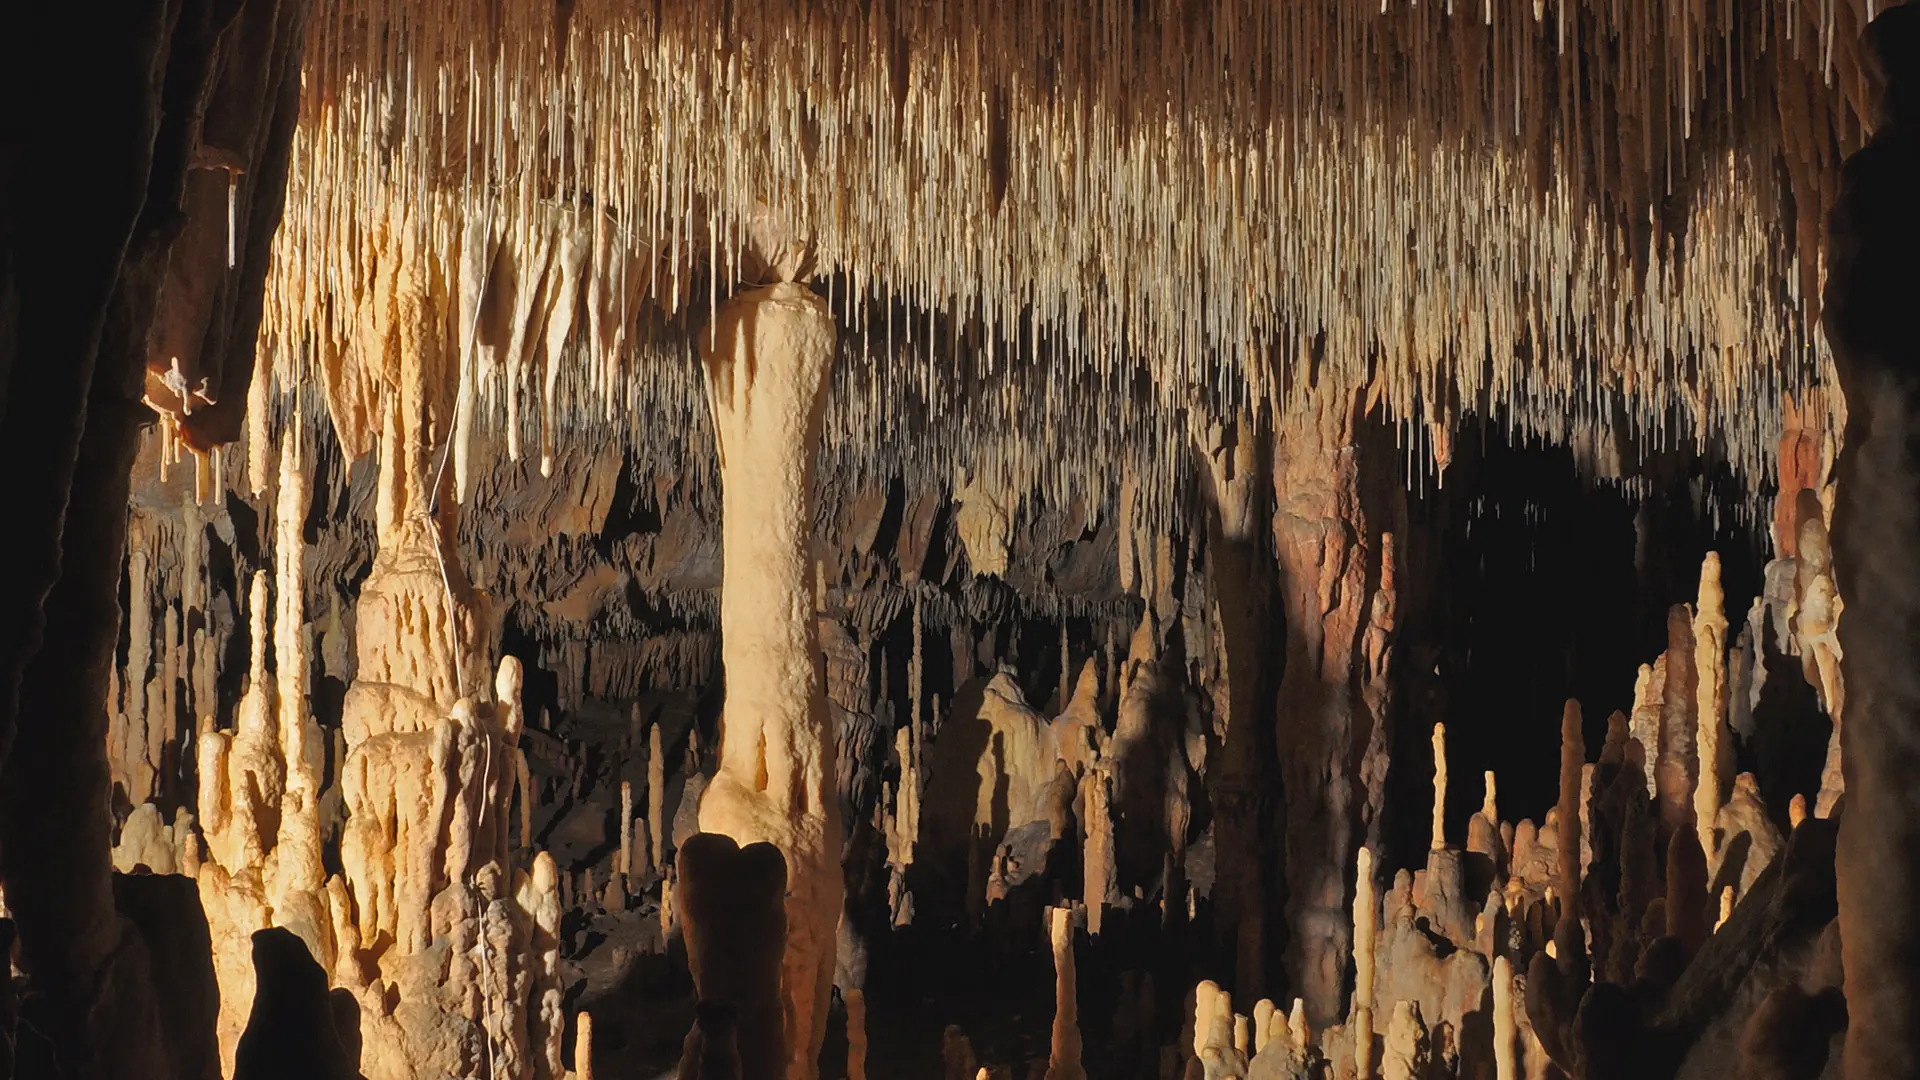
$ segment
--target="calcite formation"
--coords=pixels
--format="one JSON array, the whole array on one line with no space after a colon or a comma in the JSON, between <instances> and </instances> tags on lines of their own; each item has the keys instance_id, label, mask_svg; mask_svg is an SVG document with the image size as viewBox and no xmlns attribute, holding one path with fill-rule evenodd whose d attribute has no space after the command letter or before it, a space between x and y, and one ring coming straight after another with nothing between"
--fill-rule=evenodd
<instances>
[{"instance_id":1,"label":"calcite formation","mask_svg":"<svg viewBox=\"0 0 1920 1080\"><path fill-rule=\"evenodd\" d=\"M1076 973L1073 947L1074 935L1073 911L1061 906L1048 911L1048 932L1056 972L1055 1005L1051 1047L1044 1080L1084 1080L1087 1075L1082 1059L1082 1038L1078 1022Z\"/></svg>"},{"instance_id":2,"label":"calcite formation","mask_svg":"<svg viewBox=\"0 0 1920 1080\"><path fill-rule=\"evenodd\" d=\"M947 1077L1347 1078L1908 1075L1920 1069L1913 664L1914 340L1915 13L1866 0L1316 5L506 3L135 0L124 26L0 13L0 41L66 65L26 106L24 169L0 171L0 443L16 467L19 556L0 591L0 938L18 949L0 1004L0 1073L119 1076L542 1080L631 1075L812 1080L844 1045L849 1078L931 1068L934 1030Z\"/></svg>"},{"instance_id":3,"label":"calcite formation","mask_svg":"<svg viewBox=\"0 0 1920 1080\"><path fill-rule=\"evenodd\" d=\"M725 586L721 614L722 652L728 676L718 771L700 803L700 828L748 843L769 842L786 857L789 891L783 979L790 1080L815 1076L825 1025L842 888L839 870L840 818L813 602L813 565L808 553L813 451L819 437L824 385L837 331L823 300L801 284L785 282L735 295L720 311L706 343L706 360L721 466Z\"/></svg>"}]
</instances>

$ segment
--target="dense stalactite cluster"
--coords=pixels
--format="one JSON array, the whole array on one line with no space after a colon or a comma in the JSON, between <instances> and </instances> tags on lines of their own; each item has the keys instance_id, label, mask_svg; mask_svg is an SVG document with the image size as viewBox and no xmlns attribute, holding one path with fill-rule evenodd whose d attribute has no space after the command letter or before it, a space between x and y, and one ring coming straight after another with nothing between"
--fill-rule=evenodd
<instances>
[{"instance_id":1,"label":"dense stalactite cluster","mask_svg":"<svg viewBox=\"0 0 1920 1080\"><path fill-rule=\"evenodd\" d=\"M1089 485L1117 455L1134 463L1163 517L1174 472L1158 417L1202 401L1292 413L1315 385L1357 388L1409 426L1432 428L1428 451L1442 464L1460 415L1496 412L1555 440L1723 442L1741 470L1766 476L1782 399L1828 376L1816 334L1819 220L1840 156L1860 143L1866 89L1852 40L1864 13L1857 4L1651 7L1601 3L1504 3L1473 5L1219 6L1202 20L1089 6L677 6L336 4L318 17L265 336L283 384L321 383L348 444L368 430L357 384L383 252L405 245L423 258L446 358L429 378L460 386L452 456L465 493L475 426L503 432L511 455L536 451L544 472L568 430L638 408L678 433L706 411L692 345L728 293L782 259L792 221L809 229L806 268L821 278L859 375L837 385L827 416L828 446L888 444L925 476L967 467L1007 499ZM1121 417L1084 403L1118 398L1135 406ZM910 441L894 434L903 415L922 427ZM873 476L862 451L847 466Z\"/></svg>"}]
</instances>

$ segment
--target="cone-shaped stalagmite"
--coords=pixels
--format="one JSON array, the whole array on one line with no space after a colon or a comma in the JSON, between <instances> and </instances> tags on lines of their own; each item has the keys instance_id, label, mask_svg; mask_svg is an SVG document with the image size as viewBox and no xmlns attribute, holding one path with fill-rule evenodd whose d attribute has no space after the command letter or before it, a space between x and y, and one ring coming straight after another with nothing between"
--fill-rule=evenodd
<instances>
[{"instance_id":1,"label":"cone-shaped stalagmite","mask_svg":"<svg viewBox=\"0 0 1920 1080\"><path fill-rule=\"evenodd\" d=\"M736 295L722 306L702 343L718 440L723 503L722 659L727 673L720 766L700 805L700 828L748 843L770 841L785 856L788 870L787 937L783 967L790 1080L812 1078L826 1023L841 895L839 806L834 777L834 744L826 703L814 606L813 564L809 554L814 451L819 439L824 388L837 334L824 300L802 285L785 282Z\"/></svg>"},{"instance_id":2,"label":"cone-shaped stalagmite","mask_svg":"<svg viewBox=\"0 0 1920 1080\"><path fill-rule=\"evenodd\" d=\"M1356 892L1352 910L1352 930L1355 947L1354 959L1355 983L1352 1012L1349 1027L1353 1040L1357 1076L1365 1080L1374 1076L1373 1046L1376 972L1375 965L1375 949L1379 907L1373 875L1373 857L1371 849L1362 846L1357 855Z\"/></svg>"}]
</instances>

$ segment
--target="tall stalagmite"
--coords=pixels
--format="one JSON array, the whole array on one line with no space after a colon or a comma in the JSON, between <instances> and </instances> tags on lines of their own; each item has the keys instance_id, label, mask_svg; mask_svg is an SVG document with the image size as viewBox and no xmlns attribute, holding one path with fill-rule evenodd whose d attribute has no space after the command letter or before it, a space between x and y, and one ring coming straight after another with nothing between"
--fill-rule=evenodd
<instances>
[{"instance_id":1,"label":"tall stalagmite","mask_svg":"<svg viewBox=\"0 0 1920 1080\"><path fill-rule=\"evenodd\" d=\"M722 659L727 673L720 766L700 805L700 828L747 843L769 841L785 855L788 867L787 940L783 971L790 1080L812 1078L825 1031L842 890L839 860L841 841L834 752L814 607L813 563L810 554L814 452L819 442L826 381L837 333L825 301L802 284L783 282L737 294L720 308L710 333L701 334L718 444L723 501Z\"/></svg>"},{"instance_id":2,"label":"tall stalagmite","mask_svg":"<svg viewBox=\"0 0 1920 1080\"><path fill-rule=\"evenodd\" d=\"M1714 824L1730 783L1732 748L1727 739L1727 678L1725 660L1727 622L1720 560L1718 553L1709 553L1703 562L1693 623L1695 668L1697 680L1696 708L1698 775L1694 791L1695 826L1710 866L1717 866Z\"/></svg>"}]
</instances>

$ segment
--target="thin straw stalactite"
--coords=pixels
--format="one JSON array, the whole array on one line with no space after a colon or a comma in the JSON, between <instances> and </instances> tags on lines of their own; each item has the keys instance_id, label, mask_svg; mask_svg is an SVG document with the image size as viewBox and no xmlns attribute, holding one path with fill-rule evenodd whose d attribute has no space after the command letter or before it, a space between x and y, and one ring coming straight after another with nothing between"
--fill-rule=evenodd
<instances>
[{"instance_id":1,"label":"thin straw stalactite","mask_svg":"<svg viewBox=\"0 0 1920 1080\"><path fill-rule=\"evenodd\" d=\"M1444 434L1466 414L1499 415L1527 437L1606 444L1713 443L1756 490L1770 472L1782 396L1828 379L1830 364L1816 328L1821 208L1832 199L1841 158L1861 141L1864 91L1853 42L1866 13L1857 3L1598 0L1364 4L1222 0L1205 8L1128 0L893 2L476 3L471 0L340 0L313 17L300 125L261 337L283 386L317 380L336 398L371 282L363 252L389 222L402 222L452 282L471 236L491 244L489 286L525 325L475 349L476 423L510 426L513 453L630 409L633 439L669 457L703 461L712 444L692 336L738 279L762 222L778 222L812 239L820 285L844 326L823 454L838 468L951 477L956 463L1019 492L1111 487L1126 462L1158 508L1177 484L1182 408L1301 410L1327 389L1366 394L1385 417Z\"/></svg>"}]
</instances>

